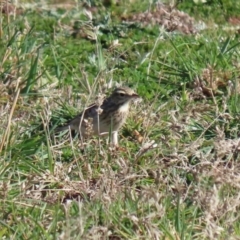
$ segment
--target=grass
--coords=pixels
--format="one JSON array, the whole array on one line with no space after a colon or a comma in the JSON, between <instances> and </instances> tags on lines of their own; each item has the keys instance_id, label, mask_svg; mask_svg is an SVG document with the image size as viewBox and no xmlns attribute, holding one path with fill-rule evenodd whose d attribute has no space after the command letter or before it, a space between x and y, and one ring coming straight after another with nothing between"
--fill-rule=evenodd
<instances>
[{"instance_id":1,"label":"grass","mask_svg":"<svg viewBox=\"0 0 240 240\"><path fill-rule=\"evenodd\" d=\"M227 21L232 17L239 17L240 6L232 0L216 1L196 4L192 1L183 1L175 6L205 24L205 29L181 33L182 26L190 28L188 17L179 17L179 11L171 12L171 19L178 19L178 30L167 31L152 22L143 14L147 10L154 15L155 3L134 1L102 1L85 2L85 12L80 2L72 1L62 3L57 1L35 6L24 2L16 15L2 15L0 47L0 192L0 238L7 239L240 239L239 212L239 111L239 29ZM53 128L74 116L95 99L98 92L108 94L117 83L134 88L142 98L142 102L133 105L131 113L120 134L120 150L110 149L105 140L95 137L84 142L84 149L78 139L66 135L54 136Z\"/></svg>"}]
</instances>

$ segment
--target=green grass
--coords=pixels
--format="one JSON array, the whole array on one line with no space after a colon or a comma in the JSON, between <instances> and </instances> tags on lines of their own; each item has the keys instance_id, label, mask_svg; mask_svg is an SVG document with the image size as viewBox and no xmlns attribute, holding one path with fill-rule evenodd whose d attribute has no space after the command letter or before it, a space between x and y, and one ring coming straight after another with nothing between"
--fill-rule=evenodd
<instances>
[{"instance_id":1,"label":"green grass","mask_svg":"<svg viewBox=\"0 0 240 240\"><path fill-rule=\"evenodd\" d=\"M115 1L92 1L87 10L93 14L85 14L81 3L69 0L70 7L55 7L48 5L28 8L23 4L22 14L6 16L2 14L0 48L0 228L0 239L227 239L240 239L239 190L239 111L239 30L229 27L228 18L239 16L240 5L232 0L212 1L196 4L192 1L181 1L176 8L188 13L198 21L204 21L207 27L195 34L184 34L178 31L168 32L152 24L144 25L138 22L125 21L134 14L154 9L154 5L136 0L119 2ZM77 114L93 101L98 92L108 94L117 83L134 88L142 98L142 102L133 105L127 122L120 133L120 151L107 146L106 140L95 137L84 142L84 148L78 139L66 135L54 136L53 129Z\"/></svg>"}]
</instances>

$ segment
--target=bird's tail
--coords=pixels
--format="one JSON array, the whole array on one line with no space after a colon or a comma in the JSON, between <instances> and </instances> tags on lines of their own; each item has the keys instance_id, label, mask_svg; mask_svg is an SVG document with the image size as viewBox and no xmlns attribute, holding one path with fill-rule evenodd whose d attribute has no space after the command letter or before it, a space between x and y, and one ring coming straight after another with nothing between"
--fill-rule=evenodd
<instances>
[{"instance_id":1,"label":"bird's tail","mask_svg":"<svg viewBox=\"0 0 240 240\"><path fill-rule=\"evenodd\" d=\"M69 126L70 125L63 125L65 126L56 127L58 128L54 129L55 134L56 133L66 130L70 129Z\"/></svg>"}]
</instances>

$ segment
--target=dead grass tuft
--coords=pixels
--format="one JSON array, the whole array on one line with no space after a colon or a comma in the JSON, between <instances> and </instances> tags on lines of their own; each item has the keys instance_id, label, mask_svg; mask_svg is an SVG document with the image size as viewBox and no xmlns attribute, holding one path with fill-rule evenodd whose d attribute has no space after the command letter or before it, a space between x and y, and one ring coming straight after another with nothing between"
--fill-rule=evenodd
<instances>
[{"instance_id":1,"label":"dead grass tuft","mask_svg":"<svg viewBox=\"0 0 240 240\"><path fill-rule=\"evenodd\" d=\"M167 31L172 32L177 31L186 34L196 34L197 30L194 25L194 19L187 14L172 7L167 5L162 4L158 4L155 9L146 11L146 12L134 14L134 15L126 17L123 17L123 20L127 21L131 21L140 23L144 26L151 25L157 25L161 26L167 30Z\"/></svg>"},{"instance_id":2,"label":"dead grass tuft","mask_svg":"<svg viewBox=\"0 0 240 240\"><path fill-rule=\"evenodd\" d=\"M216 95L222 95L224 91L228 90L230 95L236 92L240 92L239 84L238 86L237 84L237 88L233 90L232 82L233 76L233 72L227 71L222 71L216 70L211 66L206 67L208 68L203 69L201 75L196 77L193 83L193 89L194 87L192 94L191 94L194 99L202 99L206 97L212 97Z\"/></svg>"}]
</instances>

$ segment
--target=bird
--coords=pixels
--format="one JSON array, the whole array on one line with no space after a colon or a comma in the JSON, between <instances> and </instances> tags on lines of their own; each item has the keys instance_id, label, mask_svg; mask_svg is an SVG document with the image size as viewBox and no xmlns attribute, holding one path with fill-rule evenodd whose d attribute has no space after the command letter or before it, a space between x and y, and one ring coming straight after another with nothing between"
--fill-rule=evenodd
<instances>
[{"instance_id":1,"label":"bird","mask_svg":"<svg viewBox=\"0 0 240 240\"><path fill-rule=\"evenodd\" d=\"M129 111L130 105L132 100L140 98L138 94L135 91L128 87L118 87L113 90L110 96L106 98L101 102L92 104L86 108L79 114L64 125L59 127L54 130L57 132L68 130L73 130L79 133L80 139L84 139L90 136L95 135L101 136L104 135L109 135L111 142L113 146L118 146L118 133L120 129L126 121Z\"/></svg>"}]
</instances>

